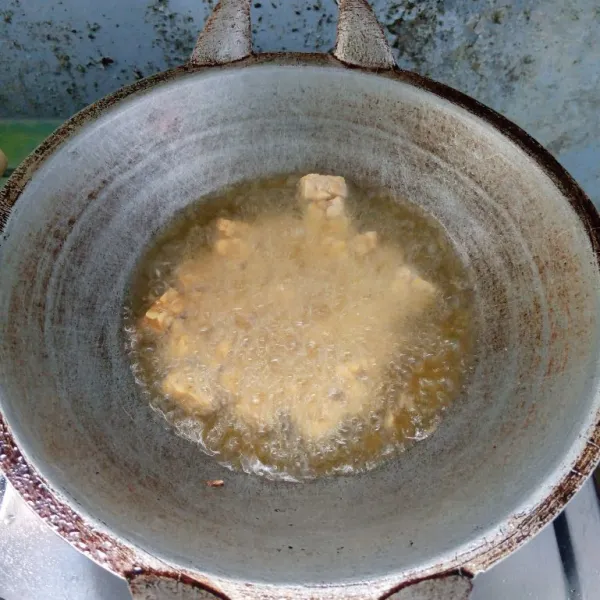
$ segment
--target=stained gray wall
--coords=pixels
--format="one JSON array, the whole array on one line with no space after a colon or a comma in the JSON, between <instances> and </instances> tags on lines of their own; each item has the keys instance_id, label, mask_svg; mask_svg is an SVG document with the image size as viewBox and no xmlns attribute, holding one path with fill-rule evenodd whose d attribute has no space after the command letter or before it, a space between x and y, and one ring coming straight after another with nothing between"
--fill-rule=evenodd
<instances>
[{"instance_id":1,"label":"stained gray wall","mask_svg":"<svg viewBox=\"0 0 600 600\"><path fill-rule=\"evenodd\" d=\"M596 201L600 202L600 1L596 0L514 0L432 0L391 2L384 0L373 0L373 4L387 32L400 65L454 86L507 115L549 148L567 167ZM0 117L66 117L87 104L129 82L185 61L214 1L203 0L0 0ZM335 33L335 0L255 0L253 9L255 49L264 50L325 51L332 46Z\"/></svg>"}]
</instances>

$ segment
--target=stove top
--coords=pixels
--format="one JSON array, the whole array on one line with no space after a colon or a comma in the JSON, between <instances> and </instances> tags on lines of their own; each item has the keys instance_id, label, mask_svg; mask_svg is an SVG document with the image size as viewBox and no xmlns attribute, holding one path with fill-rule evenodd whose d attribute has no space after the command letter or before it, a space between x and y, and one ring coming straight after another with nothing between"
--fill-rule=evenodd
<instances>
[{"instance_id":1,"label":"stove top","mask_svg":"<svg viewBox=\"0 0 600 600\"><path fill-rule=\"evenodd\" d=\"M596 487L592 479L582 489L558 518L525 546L487 572L476 577L471 600L597 600L600 596L600 502ZM0 600L131 600L125 582L97 565L81 554L51 530L44 523L0 476Z\"/></svg>"}]
</instances>

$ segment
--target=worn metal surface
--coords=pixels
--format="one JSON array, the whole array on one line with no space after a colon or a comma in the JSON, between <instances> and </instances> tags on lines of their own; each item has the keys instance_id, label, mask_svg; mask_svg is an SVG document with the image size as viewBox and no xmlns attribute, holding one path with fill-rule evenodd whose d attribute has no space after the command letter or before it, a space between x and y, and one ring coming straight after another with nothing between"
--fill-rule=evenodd
<instances>
[{"instance_id":1,"label":"worn metal surface","mask_svg":"<svg viewBox=\"0 0 600 600\"><path fill-rule=\"evenodd\" d=\"M378 595L401 582L465 564L475 573L523 542L554 515L588 475L598 454L597 437L587 447L585 437L594 431L596 347L594 340L598 277L592 245L598 222L580 191L553 160L517 128L462 95L406 73L377 77L340 69L326 57L262 57L192 78L186 68L143 83L78 115L17 171L2 197L6 209L21 195L3 252L3 280L16 282L3 291L2 310L11 312L4 338L4 376L3 408L19 426L19 435L47 477L99 526L167 561L219 578L219 573L251 580L259 573L282 584L287 577L312 577L312 583L355 577L358 563L377 576L362 589L354 582L345 592L360 598ZM480 276L480 303L489 312L476 386L426 449L370 476L328 481L295 490L226 473L197 473L217 468L194 448L164 430L137 399L125 370L117 378L111 370L123 363L117 321L103 317L119 313L128 270L157 226L206 187L219 187L234 177L311 168L313 164L338 172L371 179L418 200L439 217ZM161 82L163 86L137 97L135 113L129 103L112 108L108 118L85 124L126 94ZM213 136L232 113L245 125L233 136ZM228 478L215 503L199 480ZM263 535L261 553L243 551L245 538ZM507 139L457 106L462 105L504 130ZM185 163L189 145L203 148L203 162ZM2 464L19 485L18 462L5 455ZM470 420L471 401L489 414L483 423ZM563 398L566 388L574 395L566 429ZM290 114L289 99L298 97L300 85L304 99ZM21 344L28 344L27 378L23 370ZM62 143L49 164L38 168L43 157ZM234 598L234 582L222 582L220 588ZM43 489L29 496L33 506L47 494ZM323 119L332 110L345 126ZM72 269L94 274L93 278L69 275ZM257 581L251 590L273 598ZM564 305L580 309L564 320ZM35 490L37 479L30 475L25 491ZM36 410L20 414L36 397ZM277 128L276 138L265 133L264 126ZM145 209L128 210L126 200ZM438 99L435 94L447 95L455 104ZM17 312L17 297L28 299ZM180 508L165 515L163 505ZM489 505L477 500L483 489ZM322 145L311 122L328 143ZM278 95L268 94L276 81ZM67 160L70 169L55 168ZM107 395L107 385L120 387ZM349 134L361 143L348 144ZM110 213L110 229L102 224ZM456 197L465 205L457 212ZM30 323L25 329L18 313ZM253 123L263 131L257 138ZM36 279L25 276L35 268Z\"/></svg>"},{"instance_id":2,"label":"worn metal surface","mask_svg":"<svg viewBox=\"0 0 600 600\"><path fill-rule=\"evenodd\" d=\"M431 0L413 1L373 0L374 9L384 26L400 65L456 87L499 111L515 121L558 156L596 202L600 199L600 125L599 114L600 78L596 56L588 49L600 46L600 10L595 0L519 0L508 3L503 0ZM207 0L106 0L100 3L89 0L3 0L0 5L0 116L67 117L84 106L127 83L186 61L212 4ZM256 50L324 51L334 46L336 6L333 0L253 0L254 37Z\"/></svg>"},{"instance_id":3,"label":"worn metal surface","mask_svg":"<svg viewBox=\"0 0 600 600\"><path fill-rule=\"evenodd\" d=\"M192 78L193 64L123 91L77 116L21 167L0 197L3 222L17 197L21 197L3 249L5 281L14 283L2 306L15 322L6 324L2 357L7 392L2 398L3 410L26 431L28 452L45 457L37 466L71 502L59 501L19 451L5 423L0 429L4 451L0 462L17 488L42 516L58 515L60 535L75 537L81 550L145 586L138 593L175 585L199 594L181 579L186 568L206 588L215 586L234 598L240 596L240 586L231 577L254 583L243 592L265 598L281 597L282 591L263 584L283 586L291 597L311 597L318 593L297 586L330 584L324 595L364 599L455 566L474 573L504 556L543 525L576 490L598 456L597 435L586 411L596 412L597 345L593 336L598 290L595 233L599 219L567 174L528 137L498 116L450 89L402 72L378 80L328 67L324 57L266 57L245 61L253 70L219 78L219 71L211 71L213 90L201 77ZM191 513L198 527L197 500L203 496L194 484L200 463L197 451L159 430L140 404L124 367L118 322L128 272L157 226L190 200L189 193L273 172L307 169L310 163L385 185L400 195L413 196L442 221L477 276L478 303L482 314L477 372L460 409L436 436L446 457L465 453L456 440L474 438L464 410L501 391L511 413L490 421L501 434L488 461L522 472L524 456L513 430L524 427L525 446L543 465L537 487L513 474L512 507L503 524L495 505L479 516L484 538L473 529L476 507L454 530L434 519L427 531L418 479L434 480L450 494L465 490L488 473L480 462L463 469L468 486L431 463L433 444L426 451L365 479L379 501L366 512L376 522L387 494L395 507L404 492L403 513L378 518L397 533L387 550L358 519L350 529L340 503L355 495L365 502L365 481L353 478L354 492L338 481L319 482L316 502L328 515L314 532L286 530L288 540L307 546L294 556L259 556L260 564L241 563L249 509L236 488L250 484L250 497L267 497L277 490L231 475L217 507L209 497L202 502L211 523L221 522L218 532L188 540ZM315 146L310 121L320 122L335 113L370 149L344 155ZM538 438L556 427L563 389L579 389L579 405L586 408L570 435L550 448ZM251 123L245 123L224 152L218 123L232 114L239 119L253 106L247 117L277 127L277 156L264 133L262 143ZM295 523L310 521L315 489L301 494L277 493L276 503L293 506ZM112 109L109 119L77 129L128 94L181 76L186 78L136 99L134 113L129 105ZM180 171L168 205L157 204L150 183L159 188L174 173L163 168L169 163ZM336 52L377 67L368 51L357 55L354 39L342 30ZM509 139L491 133L452 104L441 102L424 89L449 99L499 127ZM159 509L149 490L180 510L151 524L136 518ZM323 559L327 544L321 535L333 525L338 535L340 563ZM255 146L268 141L260 156L272 156L268 163L253 164L241 139L250 136ZM126 442L132 438L151 439L155 453L153 465ZM163 571L152 554L181 569L175 583L155 578ZM23 404L39 396L42 381L52 396L23 418ZM201 149L204 163L185 164L189 142ZM112 400L117 397L134 425L114 419ZM206 36L195 54L219 61ZM87 221L109 209L112 228ZM329 142L340 136L336 124L319 126ZM346 569L357 562L356 550L368 558L361 574ZM103 476L106 486L102 500L88 497ZM415 478L416 490L395 489L407 476ZM510 336L515 323L534 347ZM555 228L552 257L541 245ZM246 52L249 43L242 30L233 41ZM416 551L400 559L407 534ZM506 379L506 363L499 372L498 351L513 365ZM280 535L272 515L267 544ZM38 167L52 149L54 169ZM403 520L407 514L421 525L413 532ZM138 237L122 243L124 225ZM62 177L55 178L61 159L69 164ZM73 461L66 449L75 445L82 454ZM103 550L114 534L115 542L108 556ZM144 189L144 210L140 210L138 190ZM102 282L105 275L112 281L110 295ZM499 194L497 177L509 178ZM151 215L145 226L130 221ZM502 253L508 260L489 269ZM228 511L224 520L215 518L215 511ZM379 124L376 132L366 124L375 119ZM292 143L295 152L288 156L285 143ZM121 272L110 274L106 260ZM400 146L388 146L390 133ZM113 446L98 456L98 446ZM357 10L358 1L341 6ZM170 456L179 457L175 473ZM77 513L92 514L91 523ZM526 156L535 156L541 171ZM454 520L465 508L451 511ZM218 14L210 26L219 29ZM93 462L96 477L88 480ZM228 566L214 562L211 552ZM221 87L222 98L211 98ZM296 119L304 111L308 120Z\"/></svg>"}]
</instances>

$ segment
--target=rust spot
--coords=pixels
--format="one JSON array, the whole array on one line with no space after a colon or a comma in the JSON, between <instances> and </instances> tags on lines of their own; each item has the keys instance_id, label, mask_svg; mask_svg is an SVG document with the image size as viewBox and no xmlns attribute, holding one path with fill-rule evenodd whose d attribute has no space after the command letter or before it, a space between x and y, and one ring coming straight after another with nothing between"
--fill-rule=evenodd
<instances>
[{"instance_id":1,"label":"rust spot","mask_svg":"<svg viewBox=\"0 0 600 600\"><path fill-rule=\"evenodd\" d=\"M537 411L537 408L535 404L533 404L528 408L527 415L523 424L523 428L525 429L529 427L535 420Z\"/></svg>"},{"instance_id":2,"label":"rust spot","mask_svg":"<svg viewBox=\"0 0 600 600\"><path fill-rule=\"evenodd\" d=\"M100 193L108 184L109 183L107 179L101 179L100 182L99 186L90 192L88 193L87 198L89 200L93 200L97 199Z\"/></svg>"}]
</instances>

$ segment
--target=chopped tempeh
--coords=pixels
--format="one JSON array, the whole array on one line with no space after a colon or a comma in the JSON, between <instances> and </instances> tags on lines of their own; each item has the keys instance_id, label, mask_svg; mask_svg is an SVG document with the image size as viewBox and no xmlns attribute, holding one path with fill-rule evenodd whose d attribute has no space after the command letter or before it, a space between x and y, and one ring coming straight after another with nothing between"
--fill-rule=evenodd
<instances>
[{"instance_id":1,"label":"chopped tempeh","mask_svg":"<svg viewBox=\"0 0 600 600\"><path fill-rule=\"evenodd\" d=\"M234 317L234 322L236 327L245 331L252 329L252 320L251 318L238 313L236 313Z\"/></svg>"},{"instance_id":2,"label":"chopped tempeh","mask_svg":"<svg viewBox=\"0 0 600 600\"><path fill-rule=\"evenodd\" d=\"M347 245L345 241L331 237L327 237L323 239L323 247L324 253L328 256L336 258L341 258L347 256Z\"/></svg>"},{"instance_id":3,"label":"chopped tempeh","mask_svg":"<svg viewBox=\"0 0 600 600\"><path fill-rule=\"evenodd\" d=\"M208 252L204 251L193 259L186 260L175 269L175 283L178 290L184 294L200 292L208 290L216 275L217 270L215 265L207 260L208 256Z\"/></svg>"},{"instance_id":4,"label":"chopped tempeh","mask_svg":"<svg viewBox=\"0 0 600 600\"><path fill-rule=\"evenodd\" d=\"M238 395L232 408L237 418L247 426L258 428L267 427L275 427L278 417L272 399L267 398L265 392L257 392L253 394L247 393Z\"/></svg>"},{"instance_id":5,"label":"chopped tempeh","mask_svg":"<svg viewBox=\"0 0 600 600\"><path fill-rule=\"evenodd\" d=\"M227 356L231 350L232 346L232 342L229 338L221 341L217 346L215 352L215 357L217 360L222 362Z\"/></svg>"},{"instance_id":6,"label":"chopped tempeh","mask_svg":"<svg viewBox=\"0 0 600 600\"><path fill-rule=\"evenodd\" d=\"M239 390L240 381L241 377L239 369L230 367L226 367L219 375L219 383L223 389L232 394L237 394Z\"/></svg>"},{"instance_id":7,"label":"chopped tempeh","mask_svg":"<svg viewBox=\"0 0 600 600\"><path fill-rule=\"evenodd\" d=\"M424 308L434 297L437 292L437 288L431 283L422 278L418 275L409 267L405 265L397 269L396 276L392 285L392 290L406 299L410 300L410 304L416 308Z\"/></svg>"},{"instance_id":8,"label":"chopped tempeh","mask_svg":"<svg viewBox=\"0 0 600 600\"><path fill-rule=\"evenodd\" d=\"M345 198L347 197L347 188L344 177L314 174L310 174L301 178L298 185L298 196L301 203L328 200L338 196Z\"/></svg>"},{"instance_id":9,"label":"chopped tempeh","mask_svg":"<svg viewBox=\"0 0 600 600\"><path fill-rule=\"evenodd\" d=\"M230 239L219 239L215 244L215 250L218 255L229 258L238 259L243 259L247 258L250 252L250 248L246 241L236 238L232 238Z\"/></svg>"},{"instance_id":10,"label":"chopped tempeh","mask_svg":"<svg viewBox=\"0 0 600 600\"><path fill-rule=\"evenodd\" d=\"M378 243L378 237L376 231L370 231L363 234L356 235L351 241L351 250L358 256L365 256L376 250Z\"/></svg>"},{"instance_id":11,"label":"chopped tempeh","mask_svg":"<svg viewBox=\"0 0 600 600\"><path fill-rule=\"evenodd\" d=\"M250 230L250 226L244 222L225 219L218 219L216 224L217 234L217 239L214 245L215 252L220 256L240 260L245 260L250 253L250 246L248 242L241 238L248 235Z\"/></svg>"},{"instance_id":12,"label":"chopped tempeh","mask_svg":"<svg viewBox=\"0 0 600 600\"><path fill-rule=\"evenodd\" d=\"M213 398L205 391L200 386L195 376L189 376L183 371L173 370L164 380L162 386L163 392L174 400L187 411L202 414L209 414L216 409Z\"/></svg>"},{"instance_id":13,"label":"chopped tempeh","mask_svg":"<svg viewBox=\"0 0 600 600\"><path fill-rule=\"evenodd\" d=\"M173 321L173 316L163 310L151 308L147 312L143 320L144 325L160 332L166 331L171 325Z\"/></svg>"},{"instance_id":14,"label":"chopped tempeh","mask_svg":"<svg viewBox=\"0 0 600 600\"><path fill-rule=\"evenodd\" d=\"M155 302L145 314L143 321L144 325L160 332L167 330L171 325L175 317L180 315L185 310L185 304L180 294L174 289L170 288Z\"/></svg>"},{"instance_id":15,"label":"chopped tempeh","mask_svg":"<svg viewBox=\"0 0 600 600\"><path fill-rule=\"evenodd\" d=\"M326 217L329 219L334 219L343 216L345 212L345 208L343 199L341 197L337 196L330 201L327 206L326 211Z\"/></svg>"},{"instance_id":16,"label":"chopped tempeh","mask_svg":"<svg viewBox=\"0 0 600 600\"><path fill-rule=\"evenodd\" d=\"M179 266L176 270L176 276L179 289L191 289L199 285L200 283L197 271L197 266L195 261L189 260Z\"/></svg>"},{"instance_id":17,"label":"chopped tempeh","mask_svg":"<svg viewBox=\"0 0 600 600\"><path fill-rule=\"evenodd\" d=\"M325 209L312 202L310 202L306 207L304 214L304 221L307 233L313 237L320 234L325 224L326 218L325 213Z\"/></svg>"},{"instance_id":18,"label":"chopped tempeh","mask_svg":"<svg viewBox=\"0 0 600 600\"><path fill-rule=\"evenodd\" d=\"M304 219L306 231L311 239L317 238L324 235L346 240L350 232L350 221L346 214L344 199L346 191L342 189L338 181L328 184L324 182L319 193L307 192L306 187L311 188L317 185L313 180L309 180L304 187L300 184L299 193L304 212ZM331 188L344 193L331 194L326 190ZM326 176L315 176L315 178L330 179ZM330 178L335 180L344 178Z\"/></svg>"},{"instance_id":19,"label":"chopped tempeh","mask_svg":"<svg viewBox=\"0 0 600 600\"><path fill-rule=\"evenodd\" d=\"M364 382L354 378L346 381L341 387L330 386L322 391L324 399L320 398L316 401L300 404L296 403L289 406L290 418L294 426L303 438L314 443L332 436L344 425L347 420L358 415L363 411L366 394L368 389Z\"/></svg>"},{"instance_id":20,"label":"chopped tempeh","mask_svg":"<svg viewBox=\"0 0 600 600\"><path fill-rule=\"evenodd\" d=\"M221 218L217 220L216 226L219 237L224 238L228 238L241 237L247 234L251 227L246 223L239 221L235 221Z\"/></svg>"},{"instance_id":21,"label":"chopped tempeh","mask_svg":"<svg viewBox=\"0 0 600 600\"><path fill-rule=\"evenodd\" d=\"M324 226L323 230L325 234L341 239L346 239L349 237L351 228L350 221L346 215L342 214L341 215L330 219L328 218Z\"/></svg>"},{"instance_id":22,"label":"chopped tempeh","mask_svg":"<svg viewBox=\"0 0 600 600\"><path fill-rule=\"evenodd\" d=\"M193 341L181 320L177 320L172 325L165 349L165 358L169 360L190 357L188 356L193 355L196 349L196 345Z\"/></svg>"},{"instance_id":23,"label":"chopped tempeh","mask_svg":"<svg viewBox=\"0 0 600 600\"><path fill-rule=\"evenodd\" d=\"M306 419L294 421L294 424L305 440L315 443L332 436L341 425L338 414L336 414L319 417L311 417Z\"/></svg>"},{"instance_id":24,"label":"chopped tempeh","mask_svg":"<svg viewBox=\"0 0 600 600\"><path fill-rule=\"evenodd\" d=\"M343 380L351 380L357 378L364 377L368 373L369 367L368 363L365 361L355 361L357 362L343 363L336 367L336 374Z\"/></svg>"},{"instance_id":25,"label":"chopped tempeh","mask_svg":"<svg viewBox=\"0 0 600 600\"><path fill-rule=\"evenodd\" d=\"M398 406L403 409L410 410L414 410L416 405L415 404L415 400L413 395L410 395L404 392L403 392L398 395L397 400Z\"/></svg>"},{"instance_id":26,"label":"chopped tempeh","mask_svg":"<svg viewBox=\"0 0 600 600\"><path fill-rule=\"evenodd\" d=\"M388 412L385 417L384 420L384 425L386 429L392 431L396 429L396 416L394 412Z\"/></svg>"}]
</instances>

